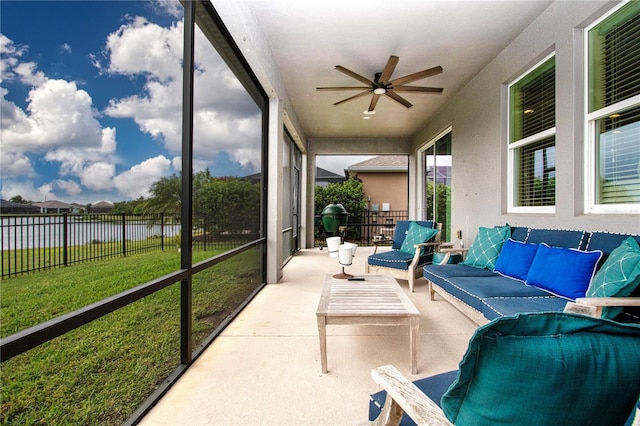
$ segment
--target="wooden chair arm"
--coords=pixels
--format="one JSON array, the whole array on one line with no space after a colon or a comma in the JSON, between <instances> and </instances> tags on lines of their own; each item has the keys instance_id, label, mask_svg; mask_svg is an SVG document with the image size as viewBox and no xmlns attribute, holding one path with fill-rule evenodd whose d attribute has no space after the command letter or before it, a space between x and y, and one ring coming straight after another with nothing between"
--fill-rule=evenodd
<instances>
[{"instance_id":1,"label":"wooden chair arm","mask_svg":"<svg viewBox=\"0 0 640 426\"><path fill-rule=\"evenodd\" d=\"M640 306L640 297L586 297L576 299L576 303L588 305L592 306L609 307L621 307L636 306Z\"/></svg>"},{"instance_id":2,"label":"wooden chair arm","mask_svg":"<svg viewBox=\"0 0 640 426\"><path fill-rule=\"evenodd\" d=\"M438 405L430 399L414 384L406 378L392 365L385 365L372 370L371 375L374 381L387 392L387 397L382 411L379 417L370 424L374 426L396 426L400 423L403 413L407 413L417 425L449 426L453 425L446 418Z\"/></svg>"},{"instance_id":3,"label":"wooden chair arm","mask_svg":"<svg viewBox=\"0 0 640 426\"><path fill-rule=\"evenodd\" d=\"M585 297L583 298L577 298L575 302L576 303L568 302L564 312L572 312L593 316L598 318L602 316L602 309L605 307L617 307L640 306L640 297Z\"/></svg>"}]
</instances>

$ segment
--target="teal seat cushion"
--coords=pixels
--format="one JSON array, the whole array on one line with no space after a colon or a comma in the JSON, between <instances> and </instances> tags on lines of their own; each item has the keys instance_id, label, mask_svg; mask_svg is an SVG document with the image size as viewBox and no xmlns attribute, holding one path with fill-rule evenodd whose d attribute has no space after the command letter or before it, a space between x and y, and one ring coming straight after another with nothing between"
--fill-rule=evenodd
<instances>
[{"instance_id":1,"label":"teal seat cushion","mask_svg":"<svg viewBox=\"0 0 640 426\"><path fill-rule=\"evenodd\" d=\"M407 270L413 259L413 254L409 254L402 252L399 250L392 250L374 254L368 257L368 264L371 265L403 270Z\"/></svg>"},{"instance_id":2,"label":"teal seat cushion","mask_svg":"<svg viewBox=\"0 0 640 426\"><path fill-rule=\"evenodd\" d=\"M399 250L402 252L413 255L415 252L415 245L427 242L435 236L439 231L436 229L420 225L416 222L410 222L406 236ZM420 254L424 253L424 248L422 248Z\"/></svg>"},{"instance_id":3,"label":"teal seat cushion","mask_svg":"<svg viewBox=\"0 0 640 426\"><path fill-rule=\"evenodd\" d=\"M441 399L441 406L447 418L456 425L566 425L624 424L637 403L640 389L640 325L618 323L610 320L565 313L535 313L497 319L477 329L460 364L457 378Z\"/></svg>"},{"instance_id":4,"label":"teal seat cushion","mask_svg":"<svg viewBox=\"0 0 640 426\"><path fill-rule=\"evenodd\" d=\"M586 292L586 297L622 297L631 295L640 283L640 246L634 238L630 237L623 241L621 245L612 251L603 265L594 277ZM613 318L620 314L623 308L615 307L603 307L602 317L607 318Z\"/></svg>"},{"instance_id":5,"label":"teal seat cushion","mask_svg":"<svg viewBox=\"0 0 640 426\"><path fill-rule=\"evenodd\" d=\"M511 227L507 226L502 227L489 228L485 227L479 227L478 233L467 254L466 258L462 263L470 266L492 270L494 269L498 258L505 241L509 239Z\"/></svg>"}]
</instances>

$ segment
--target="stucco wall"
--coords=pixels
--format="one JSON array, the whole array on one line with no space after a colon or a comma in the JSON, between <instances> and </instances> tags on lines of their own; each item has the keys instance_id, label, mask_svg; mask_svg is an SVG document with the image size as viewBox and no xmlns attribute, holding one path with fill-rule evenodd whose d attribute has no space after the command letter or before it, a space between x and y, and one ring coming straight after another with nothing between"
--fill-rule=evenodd
<instances>
[{"instance_id":1,"label":"stucco wall","mask_svg":"<svg viewBox=\"0 0 640 426\"><path fill-rule=\"evenodd\" d=\"M597 230L617 232L640 232L640 219L638 215L605 215L583 214L583 125L581 112L583 108L583 39L581 30L616 3L587 1L582 2L555 2L547 10L510 44L439 112L412 141L413 150L417 149L448 126L452 125L452 233L462 229L465 244L470 244L479 226L491 226L504 223L551 228ZM506 85L554 50L556 54L556 91L557 99L556 140L557 197L555 214L507 214L507 159L506 108L507 96Z\"/></svg>"},{"instance_id":2,"label":"stucco wall","mask_svg":"<svg viewBox=\"0 0 640 426\"><path fill-rule=\"evenodd\" d=\"M390 203L390 210L408 210L408 173L404 172L391 173L389 172L358 172L357 177L363 182L363 191L366 197L370 197L369 209L376 203L382 212L383 203Z\"/></svg>"}]
</instances>

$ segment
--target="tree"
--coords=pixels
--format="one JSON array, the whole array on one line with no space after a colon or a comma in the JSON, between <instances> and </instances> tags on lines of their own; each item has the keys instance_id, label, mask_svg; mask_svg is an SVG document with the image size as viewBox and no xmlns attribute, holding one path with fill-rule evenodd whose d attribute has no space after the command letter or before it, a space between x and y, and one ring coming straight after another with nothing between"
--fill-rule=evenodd
<instances>
[{"instance_id":1,"label":"tree","mask_svg":"<svg viewBox=\"0 0 640 426\"><path fill-rule=\"evenodd\" d=\"M181 210L181 176L174 174L171 176L162 178L158 181L151 185L150 191L151 195L145 204L145 208L146 212L155 213L180 214Z\"/></svg>"},{"instance_id":2,"label":"tree","mask_svg":"<svg viewBox=\"0 0 640 426\"><path fill-rule=\"evenodd\" d=\"M326 187L316 186L315 203L315 213L316 217L320 216L324 208L330 204L342 204L349 214L348 223L360 223L366 207L366 201L364 195L362 181L352 176L342 183L329 183ZM357 239L360 235L360 227L352 229L348 227L347 234L347 239ZM316 236L319 236L320 231L316 225Z\"/></svg>"},{"instance_id":3,"label":"tree","mask_svg":"<svg viewBox=\"0 0 640 426\"><path fill-rule=\"evenodd\" d=\"M197 192L198 213L194 216L206 218L206 222L203 226L209 232L218 234L225 232L235 234L248 231L254 234L260 233L260 216L261 194L260 185L243 179L231 177L224 177L214 178L209 176L209 179L201 179Z\"/></svg>"},{"instance_id":4,"label":"tree","mask_svg":"<svg viewBox=\"0 0 640 426\"><path fill-rule=\"evenodd\" d=\"M323 209L329 204L342 204L350 215L354 217L360 217L366 208L366 203L364 195L362 182L354 177L349 177L349 179L341 183L329 183L326 187L316 186L315 203L315 214L320 215Z\"/></svg>"},{"instance_id":5,"label":"tree","mask_svg":"<svg viewBox=\"0 0 640 426\"><path fill-rule=\"evenodd\" d=\"M448 224L449 220L448 216L449 212L448 206L451 198L451 190L449 186L443 183L439 183L434 185L434 181L428 181L426 187L427 219L437 222L442 224L443 233L442 237L443 241L448 241L449 235L443 232L449 229ZM434 190L435 192L435 218L433 217L434 209Z\"/></svg>"},{"instance_id":6,"label":"tree","mask_svg":"<svg viewBox=\"0 0 640 426\"><path fill-rule=\"evenodd\" d=\"M16 195L12 197L11 197L9 201L21 204L32 204L32 201L25 200L21 195Z\"/></svg>"}]
</instances>

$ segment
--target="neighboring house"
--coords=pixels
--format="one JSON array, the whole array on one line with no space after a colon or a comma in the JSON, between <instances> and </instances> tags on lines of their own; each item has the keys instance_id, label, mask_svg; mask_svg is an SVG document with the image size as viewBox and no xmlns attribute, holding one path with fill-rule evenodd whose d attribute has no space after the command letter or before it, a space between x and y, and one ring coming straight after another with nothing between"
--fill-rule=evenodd
<instances>
[{"instance_id":1,"label":"neighboring house","mask_svg":"<svg viewBox=\"0 0 640 426\"><path fill-rule=\"evenodd\" d=\"M72 211L73 207L69 204L55 200L51 200L53 201L48 201L33 203L35 206L39 207L41 213L68 213Z\"/></svg>"},{"instance_id":2,"label":"neighboring house","mask_svg":"<svg viewBox=\"0 0 640 426\"><path fill-rule=\"evenodd\" d=\"M316 185L320 186L325 187L330 183L340 183L345 180L345 176L337 174L322 168L316 166ZM261 173L256 173L256 174L245 176L244 179L247 179L255 183L261 179Z\"/></svg>"},{"instance_id":3,"label":"neighboring house","mask_svg":"<svg viewBox=\"0 0 640 426\"><path fill-rule=\"evenodd\" d=\"M348 175L359 179L363 185L363 190L368 203L367 208L372 211L408 211L408 156L404 155L385 155L372 158L352 165L347 168Z\"/></svg>"},{"instance_id":4,"label":"neighboring house","mask_svg":"<svg viewBox=\"0 0 640 426\"><path fill-rule=\"evenodd\" d=\"M70 205L72 208L72 213L84 213L86 210L86 205L84 205L77 203L71 203Z\"/></svg>"},{"instance_id":5,"label":"neighboring house","mask_svg":"<svg viewBox=\"0 0 640 426\"><path fill-rule=\"evenodd\" d=\"M322 168L316 167L316 186L326 187L330 183L340 183L345 181L345 176L337 174Z\"/></svg>"},{"instance_id":6,"label":"neighboring house","mask_svg":"<svg viewBox=\"0 0 640 426\"><path fill-rule=\"evenodd\" d=\"M426 177L427 181L433 182L434 181L438 184L446 184L447 186L451 186L451 166L429 166L426 172Z\"/></svg>"},{"instance_id":7,"label":"neighboring house","mask_svg":"<svg viewBox=\"0 0 640 426\"><path fill-rule=\"evenodd\" d=\"M40 212L40 208L32 204L28 204L18 203L2 199L0 202L0 213L5 214L34 214Z\"/></svg>"},{"instance_id":8,"label":"neighboring house","mask_svg":"<svg viewBox=\"0 0 640 426\"><path fill-rule=\"evenodd\" d=\"M113 204L107 201L100 201L90 206L89 211L91 213L110 213L113 209Z\"/></svg>"}]
</instances>

